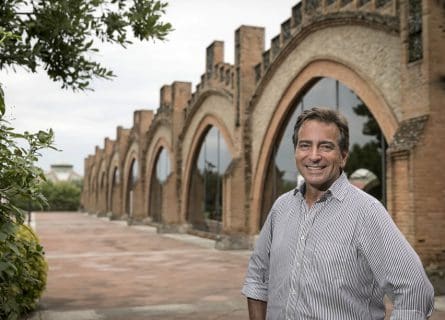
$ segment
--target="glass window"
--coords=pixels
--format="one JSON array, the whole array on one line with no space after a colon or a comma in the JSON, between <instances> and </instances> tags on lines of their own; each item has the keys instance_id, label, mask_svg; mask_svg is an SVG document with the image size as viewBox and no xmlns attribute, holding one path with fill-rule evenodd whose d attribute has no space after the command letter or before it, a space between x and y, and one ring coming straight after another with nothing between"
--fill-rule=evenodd
<instances>
[{"instance_id":1,"label":"glass window","mask_svg":"<svg viewBox=\"0 0 445 320\"><path fill-rule=\"evenodd\" d=\"M137 182L138 176L138 164L136 159L135 158L132 162L130 169L129 178L129 188L133 188L135 183Z\"/></svg>"},{"instance_id":2,"label":"glass window","mask_svg":"<svg viewBox=\"0 0 445 320\"><path fill-rule=\"evenodd\" d=\"M113 180L112 184L115 185L115 184L119 184L119 180L120 178L119 174L119 170L117 166L114 168L113 175Z\"/></svg>"},{"instance_id":3,"label":"glass window","mask_svg":"<svg viewBox=\"0 0 445 320\"><path fill-rule=\"evenodd\" d=\"M100 188L102 189L104 188L105 180L105 172L103 172L101 176Z\"/></svg>"},{"instance_id":4,"label":"glass window","mask_svg":"<svg viewBox=\"0 0 445 320\"><path fill-rule=\"evenodd\" d=\"M167 150L165 148L161 148L161 149L157 156L154 174L152 175L150 189L149 214L154 222L161 222L165 209L165 205L166 203L164 185L170 173L170 161Z\"/></svg>"},{"instance_id":5,"label":"glass window","mask_svg":"<svg viewBox=\"0 0 445 320\"><path fill-rule=\"evenodd\" d=\"M332 108L343 114L348 120L350 132L350 149L349 158L345 170L351 183L371 194L385 204L385 152L386 144L379 126L367 107L354 92L335 79L327 78L322 78L306 91L290 112L274 145L266 174L266 181L263 192L263 200L261 213L260 226L262 226L273 203L279 195L294 188L304 182L302 176L298 173L295 162L294 149L292 142L293 129L298 116L304 110L317 106Z\"/></svg>"},{"instance_id":6,"label":"glass window","mask_svg":"<svg viewBox=\"0 0 445 320\"><path fill-rule=\"evenodd\" d=\"M189 219L195 228L202 229L213 232L211 225L210 227L211 220L218 221L222 221L223 193L223 183L224 175L231 161L231 156L226 144L219 130L215 127L210 127L201 144L199 154L197 158L196 163L192 171L189 207Z\"/></svg>"},{"instance_id":7,"label":"glass window","mask_svg":"<svg viewBox=\"0 0 445 320\"><path fill-rule=\"evenodd\" d=\"M156 164L156 176L158 180L161 184L165 182L170 173L170 161L169 159L167 150L164 148L162 148L160 154L159 152Z\"/></svg>"}]
</instances>

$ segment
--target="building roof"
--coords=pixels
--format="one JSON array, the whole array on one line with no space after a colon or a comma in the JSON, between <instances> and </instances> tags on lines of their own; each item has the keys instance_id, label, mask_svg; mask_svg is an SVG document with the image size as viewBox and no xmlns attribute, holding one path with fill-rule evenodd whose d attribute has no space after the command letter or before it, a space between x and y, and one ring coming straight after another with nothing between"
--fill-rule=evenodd
<instances>
[{"instance_id":1,"label":"building roof","mask_svg":"<svg viewBox=\"0 0 445 320\"><path fill-rule=\"evenodd\" d=\"M48 172L45 173L46 178L51 181L53 182L68 181L78 181L82 179L82 176L75 172L73 168L73 165L69 164L53 164Z\"/></svg>"}]
</instances>

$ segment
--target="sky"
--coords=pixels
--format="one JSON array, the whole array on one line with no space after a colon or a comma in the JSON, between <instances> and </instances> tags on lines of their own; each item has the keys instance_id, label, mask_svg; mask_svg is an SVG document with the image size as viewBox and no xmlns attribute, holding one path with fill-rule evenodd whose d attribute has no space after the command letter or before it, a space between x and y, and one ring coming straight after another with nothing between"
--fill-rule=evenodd
<instances>
[{"instance_id":1,"label":"sky","mask_svg":"<svg viewBox=\"0 0 445 320\"><path fill-rule=\"evenodd\" d=\"M46 172L52 164L72 164L75 171L83 175L84 158L95 152L95 146L103 147L105 137L116 139L116 127L132 128L133 122L133 111L141 109L157 110L159 103L159 91L162 86L177 81L189 81L194 89L205 70L205 55L207 46L216 40L224 41L225 62L234 63L234 32L241 25L261 26L265 28L265 49L270 48L270 39L279 34L281 23L291 17L291 9L299 0L170 0L163 21L170 22L175 30L169 34L166 41L136 42L126 49L96 42L96 46L101 51L95 55L95 59L114 72L118 76L112 80L94 80L91 87L95 91L75 92L61 88L61 83L51 81L43 70L33 74L19 68L0 71L0 81L4 89L7 108L6 119L20 132L53 129L55 133L55 145L60 151L44 150L38 163Z\"/></svg>"}]
</instances>

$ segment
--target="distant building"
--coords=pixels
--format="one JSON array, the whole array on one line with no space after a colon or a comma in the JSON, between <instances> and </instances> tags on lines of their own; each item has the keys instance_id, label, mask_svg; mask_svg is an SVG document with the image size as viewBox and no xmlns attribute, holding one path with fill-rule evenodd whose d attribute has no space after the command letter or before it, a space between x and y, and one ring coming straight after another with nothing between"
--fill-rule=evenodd
<instances>
[{"instance_id":1,"label":"distant building","mask_svg":"<svg viewBox=\"0 0 445 320\"><path fill-rule=\"evenodd\" d=\"M53 182L68 181L80 181L82 178L82 176L75 172L73 168L73 165L67 164L53 164L55 165L51 165L51 169L45 175L48 180Z\"/></svg>"}]
</instances>

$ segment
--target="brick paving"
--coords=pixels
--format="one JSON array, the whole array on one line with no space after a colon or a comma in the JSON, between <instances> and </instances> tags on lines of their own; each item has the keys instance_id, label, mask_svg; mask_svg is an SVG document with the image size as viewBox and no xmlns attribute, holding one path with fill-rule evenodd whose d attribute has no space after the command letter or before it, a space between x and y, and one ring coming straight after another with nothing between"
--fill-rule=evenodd
<instances>
[{"instance_id":1,"label":"brick paving","mask_svg":"<svg viewBox=\"0 0 445 320\"><path fill-rule=\"evenodd\" d=\"M212 241L188 235L158 235L153 228L146 226L128 226L122 221L110 221L80 213L60 213L38 213L34 215L37 232L45 249L49 267L47 288L41 300L40 309L27 319L34 320L159 320L163 319L182 320L190 319L203 320L229 319L234 320L248 319L246 303L240 292L250 251L221 251L214 249ZM445 320L445 312L436 312L432 320Z\"/></svg>"}]
</instances>

